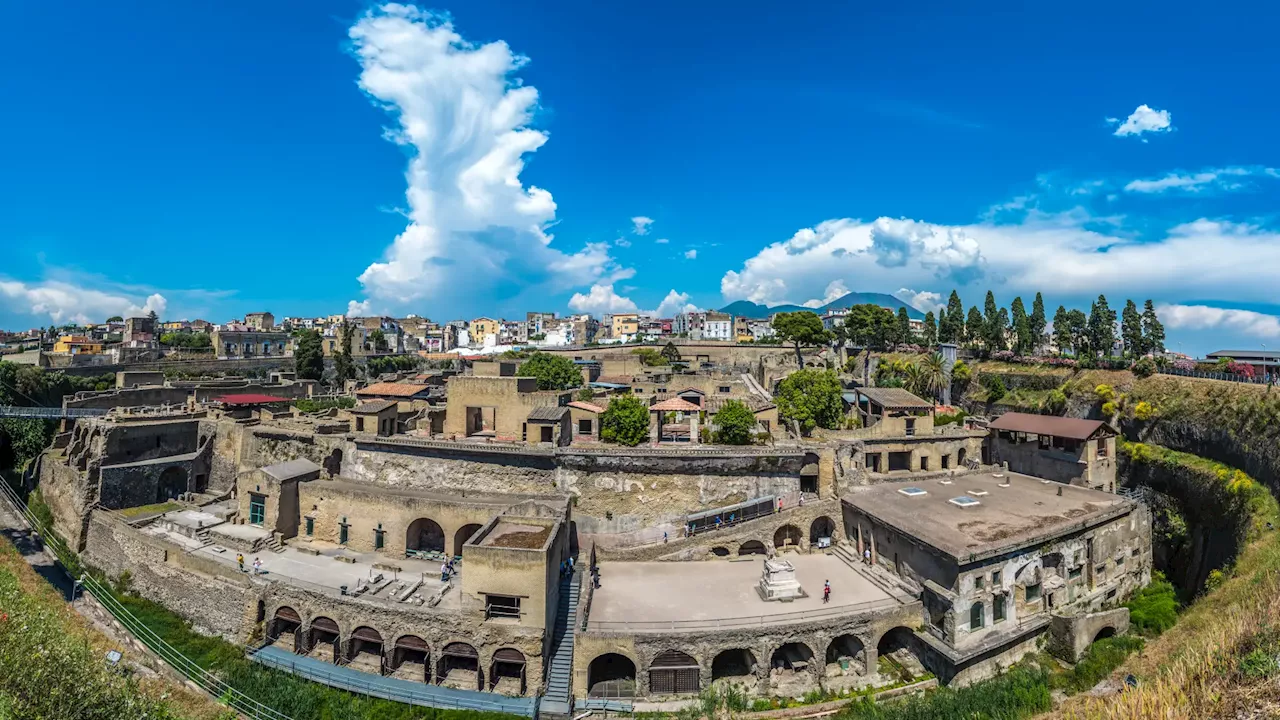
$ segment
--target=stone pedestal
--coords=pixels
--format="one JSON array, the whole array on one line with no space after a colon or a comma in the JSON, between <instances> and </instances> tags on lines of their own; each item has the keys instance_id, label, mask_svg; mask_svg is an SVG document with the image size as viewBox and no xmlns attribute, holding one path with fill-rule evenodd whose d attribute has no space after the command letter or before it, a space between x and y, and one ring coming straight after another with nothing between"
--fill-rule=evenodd
<instances>
[{"instance_id":1,"label":"stone pedestal","mask_svg":"<svg viewBox=\"0 0 1280 720\"><path fill-rule=\"evenodd\" d=\"M757 589L762 599L766 601L787 601L806 596L805 592L795 577L795 570L791 563L783 560L771 559L764 561L764 567Z\"/></svg>"}]
</instances>

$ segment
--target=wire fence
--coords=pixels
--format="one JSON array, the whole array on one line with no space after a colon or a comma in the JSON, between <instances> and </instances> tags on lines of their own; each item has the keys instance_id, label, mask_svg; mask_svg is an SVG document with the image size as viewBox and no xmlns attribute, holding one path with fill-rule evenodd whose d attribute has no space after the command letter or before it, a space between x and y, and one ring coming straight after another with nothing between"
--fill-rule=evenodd
<instances>
[{"instance_id":1,"label":"wire fence","mask_svg":"<svg viewBox=\"0 0 1280 720\"><path fill-rule=\"evenodd\" d=\"M589 620L588 627L590 631L650 633L677 631L699 631L761 627L812 621L839 617L901 606L902 602L895 598L827 607L811 610L764 615L709 619L658 621L605 621Z\"/></svg>"},{"instance_id":2,"label":"wire fence","mask_svg":"<svg viewBox=\"0 0 1280 720\"><path fill-rule=\"evenodd\" d=\"M214 698L252 720L292 720L292 718L252 698L225 682L182 654L149 628L117 600L112 590L86 572L76 581L86 590L135 638L181 675ZM79 566L76 557L57 535L39 519L13 490L7 481L0 477L0 492L26 525L42 539L44 546L52 552L70 578L69 568Z\"/></svg>"}]
</instances>

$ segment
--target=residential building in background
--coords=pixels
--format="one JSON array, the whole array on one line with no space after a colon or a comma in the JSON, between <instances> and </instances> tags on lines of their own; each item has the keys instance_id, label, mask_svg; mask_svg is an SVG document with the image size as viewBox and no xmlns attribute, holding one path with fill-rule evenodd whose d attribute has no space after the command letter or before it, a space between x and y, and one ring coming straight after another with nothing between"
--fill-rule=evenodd
<instances>
[{"instance_id":1,"label":"residential building in background","mask_svg":"<svg viewBox=\"0 0 1280 720\"><path fill-rule=\"evenodd\" d=\"M468 326L469 346L481 346L487 344L496 344L501 328L501 323L497 320L486 317L479 317L472 320ZM487 338L493 337L492 342Z\"/></svg>"},{"instance_id":2,"label":"residential building in background","mask_svg":"<svg viewBox=\"0 0 1280 720\"><path fill-rule=\"evenodd\" d=\"M268 312L254 312L245 315L245 325L253 330L262 331L269 331L274 329L275 325L273 313Z\"/></svg>"},{"instance_id":3,"label":"residential building in background","mask_svg":"<svg viewBox=\"0 0 1280 720\"><path fill-rule=\"evenodd\" d=\"M678 336L694 338L696 333L699 338L701 335L702 327L705 320L706 313L702 312L688 312L677 315L673 320L672 333Z\"/></svg>"},{"instance_id":4,"label":"residential building in background","mask_svg":"<svg viewBox=\"0 0 1280 720\"><path fill-rule=\"evenodd\" d=\"M67 335L59 338L54 345L53 352L74 355L94 355L103 353L103 343L82 335Z\"/></svg>"},{"instance_id":5,"label":"residential building in background","mask_svg":"<svg viewBox=\"0 0 1280 720\"><path fill-rule=\"evenodd\" d=\"M733 317L724 313L711 311L706 313L700 335L694 339L728 341L733 339Z\"/></svg>"}]
</instances>

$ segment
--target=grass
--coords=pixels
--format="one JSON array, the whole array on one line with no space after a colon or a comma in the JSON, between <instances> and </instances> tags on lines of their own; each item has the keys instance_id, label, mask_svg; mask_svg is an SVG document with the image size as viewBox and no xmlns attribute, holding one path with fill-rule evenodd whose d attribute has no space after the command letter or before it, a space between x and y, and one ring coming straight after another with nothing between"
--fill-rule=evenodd
<instances>
[{"instance_id":1,"label":"grass","mask_svg":"<svg viewBox=\"0 0 1280 720\"><path fill-rule=\"evenodd\" d=\"M134 518L146 515L161 514L179 509L183 506L173 502L159 503L129 508L119 511L121 515L127 518Z\"/></svg>"},{"instance_id":2,"label":"grass","mask_svg":"<svg viewBox=\"0 0 1280 720\"><path fill-rule=\"evenodd\" d=\"M158 678L141 679L109 669L104 658L106 652L120 647L95 629L65 603L59 593L34 571L6 538L0 542L0 718L49 718L85 720L119 720L126 718L209 720L232 718L234 714L203 696L186 690L181 684Z\"/></svg>"},{"instance_id":3,"label":"grass","mask_svg":"<svg viewBox=\"0 0 1280 720\"><path fill-rule=\"evenodd\" d=\"M961 688L944 687L888 703L877 703L869 699L862 699L850 704L835 717L839 720L933 720L955 718L994 720L1017 720L1052 708L1049 671L1028 665L1020 665L1001 675Z\"/></svg>"},{"instance_id":4,"label":"grass","mask_svg":"<svg viewBox=\"0 0 1280 720\"><path fill-rule=\"evenodd\" d=\"M1106 638L1097 641L1090 645L1085 654L1071 669L1053 676L1053 686L1071 693L1083 692L1095 686L1121 664L1132 653L1142 649L1145 643L1143 638L1131 635Z\"/></svg>"}]
</instances>

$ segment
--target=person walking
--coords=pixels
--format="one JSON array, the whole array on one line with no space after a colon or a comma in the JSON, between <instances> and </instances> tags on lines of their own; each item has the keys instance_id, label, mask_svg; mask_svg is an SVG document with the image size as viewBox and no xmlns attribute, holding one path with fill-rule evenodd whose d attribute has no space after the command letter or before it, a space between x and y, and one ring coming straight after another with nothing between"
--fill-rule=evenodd
<instances>
[{"instance_id":1,"label":"person walking","mask_svg":"<svg viewBox=\"0 0 1280 720\"><path fill-rule=\"evenodd\" d=\"M831 589L830 585L829 580L824 581L823 596L823 603L825 604L829 603Z\"/></svg>"},{"instance_id":2,"label":"person walking","mask_svg":"<svg viewBox=\"0 0 1280 720\"><path fill-rule=\"evenodd\" d=\"M260 558L255 557L252 565L253 569L253 573L255 576L261 574L261 570L262 564Z\"/></svg>"},{"instance_id":3,"label":"person walking","mask_svg":"<svg viewBox=\"0 0 1280 720\"><path fill-rule=\"evenodd\" d=\"M441 568L441 582L448 582L449 578L449 570L447 562L443 562Z\"/></svg>"},{"instance_id":4,"label":"person walking","mask_svg":"<svg viewBox=\"0 0 1280 720\"><path fill-rule=\"evenodd\" d=\"M571 577L574 573L575 559L572 555L568 559L568 573Z\"/></svg>"},{"instance_id":5,"label":"person walking","mask_svg":"<svg viewBox=\"0 0 1280 720\"><path fill-rule=\"evenodd\" d=\"M869 548L865 548L864 551L864 563L870 566L871 564L871 552Z\"/></svg>"},{"instance_id":6,"label":"person walking","mask_svg":"<svg viewBox=\"0 0 1280 720\"><path fill-rule=\"evenodd\" d=\"M237 559L238 567L240 572L245 572L244 558L243 554L237 553Z\"/></svg>"}]
</instances>

